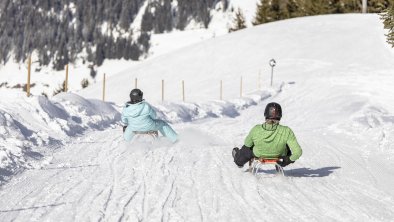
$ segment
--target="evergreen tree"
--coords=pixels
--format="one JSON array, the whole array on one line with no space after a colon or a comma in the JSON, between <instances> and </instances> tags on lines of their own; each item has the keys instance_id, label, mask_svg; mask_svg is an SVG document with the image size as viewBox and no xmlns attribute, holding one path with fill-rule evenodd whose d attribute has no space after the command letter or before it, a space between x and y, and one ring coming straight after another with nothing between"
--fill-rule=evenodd
<instances>
[{"instance_id":1,"label":"evergreen tree","mask_svg":"<svg viewBox=\"0 0 394 222\"><path fill-rule=\"evenodd\" d=\"M104 59L113 58L137 59L149 50L150 32L152 31L160 33L170 31L174 28L184 29L192 21L198 22L207 27L211 19L211 11L216 5L220 1L225 8L221 9L226 11L229 0L179 0L176 8L171 0L156 0L148 1L147 11L143 15L143 20L141 26L141 33L134 35L130 28L140 10L148 0L29 0L25 1L19 0L0 0L0 62L7 62L9 58L14 58L18 62L23 62L33 50L38 54L39 64L44 65L53 64L56 69L63 69L65 64L75 61L77 57L83 55L83 59L95 65L101 64Z\"/></svg>"},{"instance_id":2,"label":"evergreen tree","mask_svg":"<svg viewBox=\"0 0 394 222\"><path fill-rule=\"evenodd\" d=\"M329 13L329 8L331 3L326 0L306 0L302 2L301 11L302 9L302 16L309 16L323 14Z\"/></svg>"},{"instance_id":3,"label":"evergreen tree","mask_svg":"<svg viewBox=\"0 0 394 222\"><path fill-rule=\"evenodd\" d=\"M298 0L260 0L260 2L257 6L256 15L253 24L255 25L281 20L295 17L304 16L302 9L305 8L302 3L305 2Z\"/></svg>"},{"instance_id":4,"label":"evergreen tree","mask_svg":"<svg viewBox=\"0 0 394 222\"><path fill-rule=\"evenodd\" d=\"M234 25L233 27L229 29L229 32L233 32L238 30L246 28L245 19L245 18L240 8L238 8L237 13L236 11L235 17L233 21Z\"/></svg>"},{"instance_id":5,"label":"evergreen tree","mask_svg":"<svg viewBox=\"0 0 394 222\"><path fill-rule=\"evenodd\" d=\"M387 9L388 8L390 4L390 0L368 0L367 3L367 9L368 13L380 13Z\"/></svg>"},{"instance_id":6,"label":"evergreen tree","mask_svg":"<svg viewBox=\"0 0 394 222\"><path fill-rule=\"evenodd\" d=\"M272 0L260 0L260 2L261 3L257 4L256 15L254 21L252 22L254 26L255 25L263 24L269 22L274 21L274 17L273 19L270 15L270 9L269 5L271 1Z\"/></svg>"},{"instance_id":7,"label":"evergreen tree","mask_svg":"<svg viewBox=\"0 0 394 222\"><path fill-rule=\"evenodd\" d=\"M142 0L33 0L23 1L1 0L0 5L0 61L6 63L11 56L18 62L23 62L33 51L37 53L40 65L47 65L52 63L55 69L63 69L65 64L74 61L81 52L86 51L88 55L86 59L96 65L101 64L105 58L114 58L119 55L113 50L107 50L108 47L115 48L121 43L118 39L127 38L131 47L132 41L137 41L137 36L133 37L131 32L128 28L133 21L144 1ZM138 51L134 53L134 59L136 54L140 55L148 50L149 46L149 37L143 41L144 45L137 47ZM124 38L124 30L118 30L118 27L124 27L129 35ZM112 33L114 32L123 36L117 39L113 38ZM104 33L102 29L104 23L109 24L108 29ZM142 32L145 36L150 34ZM70 8L72 2L74 7Z\"/></svg>"},{"instance_id":8,"label":"evergreen tree","mask_svg":"<svg viewBox=\"0 0 394 222\"><path fill-rule=\"evenodd\" d=\"M362 4L361 0L261 0L257 6L256 14L255 19L253 23L255 25L279 20L304 16L318 15L325 14L348 13L360 13L361 11ZM368 0L368 12L373 13L377 13L381 12L388 7L391 0Z\"/></svg>"},{"instance_id":9,"label":"evergreen tree","mask_svg":"<svg viewBox=\"0 0 394 222\"><path fill-rule=\"evenodd\" d=\"M381 19L383 20L384 28L389 30L388 31L387 38L387 42L392 45L393 48L394 46L394 0L390 0L388 6L381 15Z\"/></svg>"}]
</instances>

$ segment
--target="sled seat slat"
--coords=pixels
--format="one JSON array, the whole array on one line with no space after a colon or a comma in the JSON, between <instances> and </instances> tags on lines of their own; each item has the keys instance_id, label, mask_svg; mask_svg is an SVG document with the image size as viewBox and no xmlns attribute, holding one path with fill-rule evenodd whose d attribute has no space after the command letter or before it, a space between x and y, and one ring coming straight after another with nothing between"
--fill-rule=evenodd
<instances>
[{"instance_id":1,"label":"sled seat slat","mask_svg":"<svg viewBox=\"0 0 394 222\"><path fill-rule=\"evenodd\" d=\"M256 160L262 163L263 164L277 164L279 160L279 158L256 158L253 160Z\"/></svg>"},{"instance_id":2,"label":"sled seat slat","mask_svg":"<svg viewBox=\"0 0 394 222\"><path fill-rule=\"evenodd\" d=\"M133 131L134 134L139 135L147 135L158 136L158 131Z\"/></svg>"}]
</instances>

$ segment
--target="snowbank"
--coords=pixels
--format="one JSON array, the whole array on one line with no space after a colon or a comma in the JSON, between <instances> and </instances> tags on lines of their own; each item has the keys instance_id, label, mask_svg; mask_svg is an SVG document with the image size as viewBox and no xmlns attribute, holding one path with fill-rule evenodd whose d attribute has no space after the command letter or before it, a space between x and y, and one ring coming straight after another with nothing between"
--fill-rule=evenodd
<instances>
[{"instance_id":1,"label":"snowbank","mask_svg":"<svg viewBox=\"0 0 394 222\"><path fill-rule=\"evenodd\" d=\"M0 180L4 180L8 176L16 172L20 169L38 167L45 156L54 149L58 148L73 137L83 134L86 130L102 130L117 122L120 118L119 112L109 103L102 102L97 100L87 100L75 94L60 94L54 97L50 100L43 96L35 96L28 98L22 93L17 93L13 90L6 90L2 89L0 95L0 158Z\"/></svg>"},{"instance_id":2,"label":"snowbank","mask_svg":"<svg viewBox=\"0 0 394 222\"><path fill-rule=\"evenodd\" d=\"M17 93L13 90L6 90L1 90L0 115L0 181L25 168L38 168L47 162L45 158L51 158L51 153L64 144L90 130L103 130L109 127L114 127L119 123L122 108L112 103L103 102L98 100L86 99L73 93L62 93L50 99L43 96L34 96L27 98L24 93ZM242 98L226 101L212 101L204 103L181 103L173 102L153 104L158 114L158 117L171 123L188 122L207 118L234 117L239 116L239 111L257 104L267 98L280 91L287 84L282 83L280 90L261 91L250 94Z\"/></svg>"},{"instance_id":3,"label":"snowbank","mask_svg":"<svg viewBox=\"0 0 394 222\"><path fill-rule=\"evenodd\" d=\"M159 118L163 119L171 123L190 122L207 118L218 118L227 117L234 118L240 115L240 111L260 103L266 99L273 96L278 93L282 91L283 88L288 87L291 83L282 83L278 89L269 89L262 91L256 91L248 94L241 98L234 99L228 100L219 100L197 103L173 102L157 103L153 103L156 109Z\"/></svg>"}]
</instances>

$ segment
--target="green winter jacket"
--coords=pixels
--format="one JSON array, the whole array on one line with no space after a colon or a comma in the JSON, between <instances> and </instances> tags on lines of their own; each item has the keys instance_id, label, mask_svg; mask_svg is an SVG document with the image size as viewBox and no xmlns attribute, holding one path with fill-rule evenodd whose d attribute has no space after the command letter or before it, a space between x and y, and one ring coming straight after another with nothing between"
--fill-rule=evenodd
<instances>
[{"instance_id":1,"label":"green winter jacket","mask_svg":"<svg viewBox=\"0 0 394 222\"><path fill-rule=\"evenodd\" d=\"M280 156L284 156L287 154L286 147L286 143L291 151L292 155L290 156L290 160L294 161L298 159L302 154L302 150L296 139L296 138L293 132L289 127L276 124L272 124L264 123L256 126L252 128L245 140L244 145L248 147L253 147L253 152L256 157L275 158Z\"/></svg>"}]
</instances>

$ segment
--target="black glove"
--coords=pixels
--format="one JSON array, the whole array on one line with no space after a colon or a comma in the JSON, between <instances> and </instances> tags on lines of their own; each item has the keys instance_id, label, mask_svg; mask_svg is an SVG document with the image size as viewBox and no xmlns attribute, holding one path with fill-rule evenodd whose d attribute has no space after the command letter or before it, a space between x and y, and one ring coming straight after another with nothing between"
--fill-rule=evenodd
<instances>
[{"instance_id":1,"label":"black glove","mask_svg":"<svg viewBox=\"0 0 394 222\"><path fill-rule=\"evenodd\" d=\"M123 133L124 133L127 127L128 126L123 126Z\"/></svg>"},{"instance_id":2,"label":"black glove","mask_svg":"<svg viewBox=\"0 0 394 222\"><path fill-rule=\"evenodd\" d=\"M283 167L284 167L290 164L296 162L289 159L291 158L288 156L284 156L280 158L278 162L279 165Z\"/></svg>"}]
</instances>

